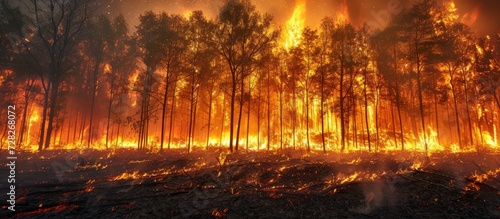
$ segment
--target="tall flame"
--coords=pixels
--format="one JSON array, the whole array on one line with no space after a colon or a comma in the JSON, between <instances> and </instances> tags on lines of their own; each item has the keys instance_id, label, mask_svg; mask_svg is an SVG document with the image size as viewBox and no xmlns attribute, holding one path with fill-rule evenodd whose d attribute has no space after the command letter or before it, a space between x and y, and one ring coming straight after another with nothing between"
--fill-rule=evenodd
<instances>
[{"instance_id":1,"label":"tall flame","mask_svg":"<svg viewBox=\"0 0 500 219\"><path fill-rule=\"evenodd\" d=\"M336 22L342 24L350 23L349 22L349 14L346 0L344 0L339 7L339 9L336 14Z\"/></svg>"},{"instance_id":2,"label":"tall flame","mask_svg":"<svg viewBox=\"0 0 500 219\"><path fill-rule=\"evenodd\" d=\"M305 0L299 0L297 3L293 13L289 20L286 23L285 31L283 33L283 44L284 48L288 51L289 50L293 47L297 46L300 42L301 37L303 28L304 28L304 18L306 10L305 4Z\"/></svg>"},{"instance_id":3,"label":"tall flame","mask_svg":"<svg viewBox=\"0 0 500 219\"><path fill-rule=\"evenodd\" d=\"M30 117L29 118L28 128L27 132L27 136L26 140L27 144L30 144L31 142L31 131L33 124L34 123L38 122L39 118L40 117L37 109L34 109Z\"/></svg>"}]
</instances>

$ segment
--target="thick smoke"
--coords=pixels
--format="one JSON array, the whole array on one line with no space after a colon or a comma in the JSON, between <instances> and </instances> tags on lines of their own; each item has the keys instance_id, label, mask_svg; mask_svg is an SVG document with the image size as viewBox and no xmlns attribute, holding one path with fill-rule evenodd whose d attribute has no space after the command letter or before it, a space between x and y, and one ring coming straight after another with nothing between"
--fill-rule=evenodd
<instances>
[{"instance_id":1,"label":"thick smoke","mask_svg":"<svg viewBox=\"0 0 500 219\"><path fill-rule=\"evenodd\" d=\"M345 5L348 13L350 22L358 26L364 23L376 22L381 23L387 22L386 16L393 14L393 11L409 6L417 0L310 0L305 0L306 4L306 10L305 25L313 27L317 27L321 20L326 16L334 17ZM125 16L133 29L138 23L138 16L148 10L159 11L165 11L169 13L183 14L193 10L202 10L206 16L214 18L226 0L143 0L139 1L133 0L107 0L102 2L104 10L111 16L115 16L121 13ZM488 34L493 35L500 30L499 14L497 10L500 6L500 1L490 0L466 1L468 0L453 0L457 8L462 21L473 28L480 35ZM274 1L264 0L251 0L260 12L272 14L277 25L283 25L293 12L295 6L299 0L278 0ZM436 0L439 2L452 0Z\"/></svg>"}]
</instances>

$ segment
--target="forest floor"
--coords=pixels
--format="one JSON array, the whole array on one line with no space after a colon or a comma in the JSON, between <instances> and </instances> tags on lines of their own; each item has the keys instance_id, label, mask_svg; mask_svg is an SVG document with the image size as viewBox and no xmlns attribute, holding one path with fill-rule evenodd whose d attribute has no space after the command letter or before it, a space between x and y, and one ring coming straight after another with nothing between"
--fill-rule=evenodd
<instances>
[{"instance_id":1,"label":"forest floor","mask_svg":"<svg viewBox=\"0 0 500 219\"><path fill-rule=\"evenodd\" d=\"M500 218L500 161L497 153L470 153L454 154L436 153L427 158L423 154L407 152L373 153L357 152L346 154L296 151L222 153L215 150L207 151L197 150L188 154L183 150L172 150L161 153L139 152L135 150L102 151L92 150L71 151L51 150L39 152L19 152L16 164L16 212L7 209L7 203L3 200L0 217L33 218L227 218L456 218ZM0 168L0 189L5 199L8 190L7 177L9 169L3 164ZM7 152L1 151L0 156L7 157Z\"/></svg>"}]
</instances>

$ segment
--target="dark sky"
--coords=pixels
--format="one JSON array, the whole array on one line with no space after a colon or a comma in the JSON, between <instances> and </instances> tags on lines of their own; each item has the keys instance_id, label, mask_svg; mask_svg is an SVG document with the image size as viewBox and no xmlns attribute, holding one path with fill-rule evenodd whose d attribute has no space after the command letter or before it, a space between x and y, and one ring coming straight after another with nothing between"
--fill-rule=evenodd
<instances>
[{"instance_id":1,"label":"dark sky","mask_svg":"<svg viewBox=\"0 0 500 219\"><path fill-rule=\"evenodd\" d=\"M316 27L319 22L326 16L336 17L334 15L344 8L347 8L350 20L354 24L359 25L365 22L374 24L380 24L386 22L386 17L387 13L391 14L394 10L409 5L417 0L306 0L302 0L306 2L306 25ZM105 0L101 2L110 16L115 16L122 12L132 27L138 24L138 16L148 10L152 10L156 12L163 11L170 13L183 14L193 10L203 10L206 16L214 18L225 1L226 0ZM472 27L475 32L480 35L500 33L500 1L496 0L453 0L460 16L460 20ZM298 0L252 0L259 11L272 14L277 25L283 25L292 13Z\"/></svg>"}]
</instances>

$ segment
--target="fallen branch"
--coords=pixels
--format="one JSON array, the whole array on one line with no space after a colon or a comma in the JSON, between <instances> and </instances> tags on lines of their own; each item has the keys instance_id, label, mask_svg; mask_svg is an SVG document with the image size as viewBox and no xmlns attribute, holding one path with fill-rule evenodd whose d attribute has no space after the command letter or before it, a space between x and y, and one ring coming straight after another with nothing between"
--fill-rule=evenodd
<instances>
[{"instance_id":1,"label":"fallen branch","mask_svg":"<svg viewBox=\"0 0 500 219\"><path fill-rule=\"evenodd\" d=\"M486 174L490 175L488 173L481 168L478 164L473 161L472 162L478 169L482 174ZM495 178L491 177L492 180L498 182L496 183L500 183L500 181Z\"/></svg>"},{"instance_id":2,"label":"fallen branch","mask_svg":"<svg viewBox=\"0 0 500 219\"><path fill-rule=\"evenodd\" d=\"M483 187L490 189L490 191L500 191L500 190L483 182L479 182L474 179L469 178L465 177L463 178L468 182L473 183L478 186Z\"/></svg>"}]
</instances>

